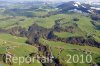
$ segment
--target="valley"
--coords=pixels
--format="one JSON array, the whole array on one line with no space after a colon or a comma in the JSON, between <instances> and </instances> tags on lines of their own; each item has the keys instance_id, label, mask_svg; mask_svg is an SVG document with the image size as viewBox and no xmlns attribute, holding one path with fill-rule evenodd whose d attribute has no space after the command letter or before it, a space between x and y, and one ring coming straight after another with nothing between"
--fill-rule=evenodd
<instances>
[{"instance_id":1,"label":"valley","mask_svg":"<svg viewBox=\"0 0 100 66\"><path fill-rule=\"evenodd\" d=\"M100 10L93 9L90 7L95 7L95 8L97 7L89 4L81 3L73 1L62 3L42 2L43 1L36 2L38 1L33 2L27 1L29 2L10 2L0 1L1 5L0 3L0 64L2 64L2 66L19 66L18 63L13 63L13 62L8 60L8 63L5 62L7 57L4 56L8 54L12 57L22 57L26 58L27 57L32 57L30 58L36 57L34 64L33 62L25 63L25 62L20 65L21 66L100 66L100 14L99 12ZM42 63L44 60L42 58L38 58L37 56L42 57L48 57L46 58L55 57L51 59L52 61L52 63ZM78 60L76 56L78 56L79 59ZM70 62L69 64L68 62L68 58ZM29 61L29 58L26 60ZM97 8L100 6L96 5L98 6ZM6 2L6 6L5 4ZM70 56L70 60L69 58ZM74 61L73 59L74 57Z\"/></svg>"}]
</instances>

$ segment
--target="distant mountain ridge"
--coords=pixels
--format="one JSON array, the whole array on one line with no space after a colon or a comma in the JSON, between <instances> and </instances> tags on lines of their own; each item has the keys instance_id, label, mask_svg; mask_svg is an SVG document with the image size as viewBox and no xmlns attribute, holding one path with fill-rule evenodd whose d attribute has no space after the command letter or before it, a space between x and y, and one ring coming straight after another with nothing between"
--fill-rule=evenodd
<instances>
[{"instance_id":1,"label":"distant mountain ridge","mask_svg":"<svg viewBox=\"0 0 100 66\"><path fill-rule=\"evenodd\" d=\"M62 4L56 7L62 10L62 12L72 10L76 10L74 9L81 11L82 12L89 13L93 13L95 9L95 11L99 10L100 9L89 4L83 3L72 1L68 2Z\"/></svg>"}]
</instances>

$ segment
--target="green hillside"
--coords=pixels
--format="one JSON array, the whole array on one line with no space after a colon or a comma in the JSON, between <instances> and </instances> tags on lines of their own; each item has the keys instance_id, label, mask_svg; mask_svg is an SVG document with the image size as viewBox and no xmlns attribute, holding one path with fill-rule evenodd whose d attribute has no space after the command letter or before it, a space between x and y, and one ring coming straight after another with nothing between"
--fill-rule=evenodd
<instances>
[{"instance_id":1,"label":"green hillside","mask_svg":"<svg viewBox=\"0 0 100 66\"><path fill-rule=\"evenodd\" d=\"M94 10L94 12L92 13L82 12L76 11L74 12L72 11L74 7L70 5L71 6L62 5L61 8L57 7L59 5L64 3L62 1L62 3L42 2L41 1L39 2L16 2L17 3L11 2L0 1L0 64L3 66L100 66L100 16L99 11ZM34 64L33 62L27 63L25 63L25 62L20 65L18 63L8 62L10 63L5 63L5 59L7 58L3 57L7 54L10 54L11 56L22 57L27 58L25 57L31 57L31 58L35 57ZM42 57L46 57L47 58L54 57L52 60L52 63L42 63L43 59L40 58ZM85 8L92 6L91 5L85 4L84 4L80 4L88 7ZM37 56L41 57L38 59ZM71 11L69 10L71 7ZM29 58L27 59L29 62ZM72 1L73 2L69 4L71 4L74 2ZM82 8L84 7L79 7ZM64 7L64 11L63 9Z\"/></svg>"}]
</instances>

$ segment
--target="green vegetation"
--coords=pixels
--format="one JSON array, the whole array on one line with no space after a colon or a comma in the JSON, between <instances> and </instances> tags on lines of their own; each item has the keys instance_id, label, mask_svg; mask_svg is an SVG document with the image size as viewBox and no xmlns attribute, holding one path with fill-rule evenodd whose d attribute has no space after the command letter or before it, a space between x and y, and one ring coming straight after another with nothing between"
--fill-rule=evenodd
<instances>
[{"instance_id":1,"label":"green vegetation","mask_svg":"<svg viewBox=\"0 0 100 66\"><path fill-rule=\"evenodd\" d=\"M9 34L0 34L0 54L5 54L3 53L9 52L13 54L18 57L24 56L28 56L31 52L32 54L34 50L34 53L37 53L38 49L36 47L28 45L29 44L25 44L26 38L24 38L13 36ZM23 66L28 66L26 65L34 66L32 65L38 66L42 66L39 62L38 64L36 60L35 62L31 64L28 64L24 63L20 65ZM4 63L0 61L0 63L4 66L10 66L8 64L4 64ZM18 64L13 64L14 66L18 66ZM5 50L9 47L11 49L7 50Z\"/></svg>"},{"instance_id":2,"label":"green vegetation","mask_svg":"<svg viewBox=\"0 0 100 66\"><path fill-rule=\"evenodd\" d=\"M49 3L50 4L39 3L41 4L35 4L28 2L30 3L8 3L2 7L1 6L0 9L0 54L4 54L8 52L18 57L23 56L25 57L32 53L36 53L36 54L40 53L41 56L43 56L43 52L46 53L47 53L48 50L45 51L39 51L39 47L43 48L41 49L43 50L45 47L46 46L50 48L50 51L55 58L58 59L62 66L90 66L92 65L90 64L94 62L96 63L100 63L100 48L97 48L98 45L99 43L100 45L100 20L96 21L92 20L90 16L91 15L84 15L83 13L79 14L81 13L59 13L59 9L57 9L54 5ZM91 63L72 63L68 63L65 61L69 58L65 55L68 55L69 53L72 57L73 56L76 54L80 56L80 55L84 55L84 56L88 55L88 54L92 56L93 58L92 62ZM35 63L28 64L26 63L21 64L20 66L42 66L42 63L37 63L37 61L35 58ZM68 44L66 39L70 38L70 37L74 38L74 39L72 40L77 42L78 43L74 43L70 44L70 41ZM2 64L2 66L9 66L9 64L6 64L2 61L0 56L0 64ZM49 37L52 39L48 39L47 37L50 31L53 33L55 34ZM84 41L80 41L80 37L85 38L87 40L81 39ZM33 44L27 42L28 40L34 42ZM83 45L85 46L80 46L80 45L85 42L88 43ZM38 25L34 30L34 24ZM59 31L58 32L55 28L56 25ZM88 41L88 39L93 39L94 41L93 43L92 40ZM13 64L13 66L18 66L18 64ZM17 33L20 34L20 33L23 35L16 35ZM78 39L77 39L76 39L73 37L79 37ZM28 30L30 26L31 26L30 30ZM44 28L38 28L38 26ZM20 27L18 30L17 26ZM0 6L3 4L1 3L0 3ZM92 46L89 44L93 44ZM65 39L64 41L61 40ZM37 42L37 44L34 43ZM96 45L96 46L94 45L95 43ZM9 50L6 49L9 48ZM83 58L79 59L82 60L82 59ZM50 64L46 65L49 66L49 65ZM71 61L73 60L72 58ZM45 27L46 29L44 29ZM23 36L24 34L24 38ZM56 40L55 38L56 36ZM78 42L76 41L78 40ZM98 44L96 44L97 42ZM22 28L24 29L21 29ZM46 31L47 30L47 33ZM5 32L6 31L8 32ZM14 36L15 35L17 36ZM22 37L19 37L20 36ZM78 44L79 43L81 44Z\"/></svg>"},{"instance_id":3,"label":"green vegetation","mask_svg":"<svg viewBox=\"0 0 100 66\"><path fill-rule=\"evenodd\" d=\"M92 55L93 59L92 61L95 62L95 61L98 62L100 61L95 59L97 57L99 57L100 53L97 52L100 52L100 49L98 48L87 46L85 46L73 45L61 42L50 41L43 39L41 39L40 42L45 45L49 45L51 48L51 50L54 56L60 59L60 62L62 62L67 65L72 66L74 66L74 63L72 63L70 64L65 61L65 60L69 58L65 55L69 55L70 54L72 56L76 54L78 54L80 56L81 55L85 56L89 54L86 52L92 52L88 55ZM90 64L84 63L76 63L77 66L81 66L79 65L86 66L84 65L89 66L90 66ZM61 53L60 50L62 49L63 49ZM60 55L59 53L60 51ZM81 58L80 59L81 61ZM72 59L71 60L72 62Z\"/></svg>"}]
</instances>

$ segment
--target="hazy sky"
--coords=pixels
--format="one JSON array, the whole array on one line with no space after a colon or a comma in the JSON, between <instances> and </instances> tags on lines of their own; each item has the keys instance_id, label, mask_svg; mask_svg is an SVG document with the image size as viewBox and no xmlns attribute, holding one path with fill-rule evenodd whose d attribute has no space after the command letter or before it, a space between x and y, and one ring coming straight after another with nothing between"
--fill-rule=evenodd
<instances>
[{"instance_id":1,"label":"hazy sky","mask_svg":"<svg viewBox=\"0 0 100 66\"><path fill-rule=\"evenodd\" d=\"M54 1L80 1L80 2L84 2L85 1L86 2L86 1L89 1L89 2L100 2L100 0L35 0L35 1L53 1L54 2ZM7 1L34 1L34 0L7 0ZM5 0L6 1L6 0Z\"/></svg>"}]
</instances>

